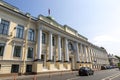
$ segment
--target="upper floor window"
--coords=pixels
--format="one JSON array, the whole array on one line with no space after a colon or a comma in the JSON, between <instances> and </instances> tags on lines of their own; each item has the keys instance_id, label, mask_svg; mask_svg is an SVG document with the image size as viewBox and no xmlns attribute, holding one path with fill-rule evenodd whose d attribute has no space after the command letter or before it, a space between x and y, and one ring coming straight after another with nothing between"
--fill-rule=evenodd
<instances>
[{"instance_id":1,"label":"upper floor window","mask_svg":"<svg viewBox=\"0 0 120 80\"><path fill-rule=\"evenodd\" d=\"M4 43L0 43L0 56L3 56L5 44Z\"/></svg>"},{"instance_id":2,"label":"upper floor window","mask_svg":"<svg viewBox=\"0 0 120 80\"><path fill-rule=\"evenodd\" d=\"M46 34L44 33L42 33L42 43L45 44L46 42Z\"/></svg>"},{"instance_id":3,"label":"upper floor window","mask_svg":"<svg viewBox=\"0 0 120 80\"><path fill-rule=\"evenodd\" d=\"M21 51L21 46L15 46L14 49L14 55L12 56L16 57L20 57Z\"/></svg>"},{"instance_id":4,"label":"upper floor window","mask_svg":"<svg viewBox=\"0 0 120 80\"><path fill-rule=\"evenodd\" d=\"M0 22L0 34L8 35L9 25L10 24L9 21L8 21L1 19Z\"/></svg>"},{"instance_id":5,"label":"upper floor window","mask_svg":"<svg viewBox=\"0 0 120 80\"><path fill-rule=\"evenodd\" d=\"M27 58L33 58L33 48L31 47L28 48L28 53Z\"/></svg>"},{"instance_id":6,"label":"upper floor window","mask_svg":"<svg viewBox=\"0 0 120 80\"><path fill-rule=\"evenodd\" d=\"M29 29L28 34L28 40L33 41L34 41L34 30L33 29Z\"/></svg>"},{"instance_id":7,"label":"upper floor window","mask_svg":"<svg viewBox=\"0 0 120 80\"><path fill-rule=\"evenodd\" d=\"M19 38L23 38L24 27L20 25L17 26L16 37Z\"/></svg>"}]
</instances>

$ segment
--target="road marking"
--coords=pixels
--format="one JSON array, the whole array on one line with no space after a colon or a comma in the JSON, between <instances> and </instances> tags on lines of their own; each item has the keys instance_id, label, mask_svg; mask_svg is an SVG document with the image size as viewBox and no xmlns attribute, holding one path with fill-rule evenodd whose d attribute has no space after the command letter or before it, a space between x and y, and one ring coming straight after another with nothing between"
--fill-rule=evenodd
<instances>
[{"instance_id":1,"label":"road marking","mask_svg":"<svg viewBox=\"0 0 120 80\"><path fill-rule=\"evenodd\" d=\"M111 80L119 76L120 76L120 73L116 73L118 74L114 74L114 75L103 78L102 80Z\"/></svg>"},{"instance_id":2,"label":"road marking","mask_svg":"<svg viewBox=\"0 0 120 80\"><path fill-rule=\"evenodd\" d=\"M75 78L66 79L69 80L79 79L81 77L73 77Z\"/></svg>"}]
</instances>

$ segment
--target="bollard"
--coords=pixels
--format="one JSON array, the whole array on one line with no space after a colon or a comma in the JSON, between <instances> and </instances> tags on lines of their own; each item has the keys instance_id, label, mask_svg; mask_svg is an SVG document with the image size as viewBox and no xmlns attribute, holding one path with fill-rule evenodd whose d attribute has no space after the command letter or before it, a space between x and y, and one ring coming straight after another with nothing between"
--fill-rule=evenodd
<instances>
[{"instance_id":1,"label":"bollard","mask_svg":"<svg viewBox=\"0 0 120 80\"><path fill-rule=\"evenodd\" d=\"M16 75L14 73L14 79L12 80L16 80Z\"/></svg>"},{"instance_id":2,"label":"bollard","mask_svg":"<svg viewBox=\"0 0 120 80\"><path fill-rule=\"evenodd\" d=\"M72 69L72 73L73 75L73 71Z\"/></svg>"},{"instance_id":3,"label":"bollard","mask_svg":"<svg viewBox=\"0 0 120 80\"><path fill-rule=\"evenodd\" d=\"M51 79L52 73L51 75L49 70L49 80L51 80Z\"/></svg>"},{"instance_id":4,"label":"bollard","mask_svg":"<svg viewBox=\"0 0 120 80\"><path fill-rule=\"evenodd\" d=\"M61 72L61 77L62 75L62 70Z\"/></svg>"},{"instance_id":5,"label":"bollard","mask_svg":"<svg viewBox=\"0 0 120 80\"><path fill-rule=\"evenodd\" d=\"M36 76L35 74L33 80L37 80Z\"/></svg>"}]
</instances>

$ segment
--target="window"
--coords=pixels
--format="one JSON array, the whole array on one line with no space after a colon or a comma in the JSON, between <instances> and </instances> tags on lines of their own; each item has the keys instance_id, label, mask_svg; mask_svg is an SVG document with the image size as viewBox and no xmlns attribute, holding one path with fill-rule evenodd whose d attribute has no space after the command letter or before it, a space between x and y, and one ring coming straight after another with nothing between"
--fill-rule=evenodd
<instances>
[{"instance_id":1,"label":"window","mask_svg":"<svg viewBox=\"0 0 120 80\"><path fill-rule=\"evenodd\" d=\"M61 40L61 49L63 45L63 43L62 38Z\"/></svg>"},{"instance_id":2,"label":"window","mask_svg":"<svg viewBox=\"0 0 120 80\"><path fill-rule=\"evenodd\" d=\"M26 68L26 72L32 72L32 65L27 65Z\"/></svg>"},{"instance_id":3,"label":"window","mask_svg":"<svg viewBox=\"0 0 120 80\"><path fill-rule=\"evenodd\" d=\"M14 55L12 56L16 57L20 57L21 51L21 46L15 46L14 49Z\"/></svg>"},{"instance_id":4,"label":"window","mask_svg":"<svg viewBox=\"0 0 120 80\"><path fill-rule=\"evenodd\" d=\"M73 47L72 43L70 41L68 45L69 50L74 50Z\"/></svg>"},{"instance_id":5,"label":"window","mask_svg":"<svg viewBox=\"0 0 120 80\"><path fill-rule=\"evenodd\" d=\"M13 64L11 69L11 73L18 73L19 71L19 65L17 65Z\"/></svg>"},{"instance_id":6,"label":"window","mask_svg":"<svg viewBox=\"0 0 120 80\"><path fill-rule=\"evenodd\" d=\"M44 33L42 33L42 43L45 44L46 40L46 34Z\"/></svg>"},{"instance_id":7,"label":"window","mask_svg":"<svg viewBox=\"0 0 120 80\"><path fill-rule=\"evenodd\" d=\"M5 44L4 43L0 43L0 56L3 56Z\"/></svg>"},{"instance_id":8,"label":"window","mask_svg":"<svg viewBox=\"0 0 120 80\"><path fill-rule=\"evenodd\" d=\"M55 46L55 37L52 37L52 45Z\"/></svg>"},{"instance_id":9,"label":"window","mask_svg":"<svg viewBox=\"0 0 120 80\"><path fill-rule=\"evenodd\" d=\"M1 69L1 63L0 65L0 71Z\"/></svg>"},{"instance_id":10,"label":"window","mask_svg":"<svg viewBox=\"0 0 120 80\"><path fill-rule=\"evenodd\" d=\"M41 56L41 60L44 61L45 56L42 54Z\"/></svg>"},{"instance_id":11,"label":"window","mask_svg":"<svg viewBox=\"0 0 120 80\"><path fill-rule=\"evenodd\" d=\"M33 58L33 48L31 47L28 48L28 53L27 58Z\"/></svg>"},{"instance_id":12,"label":"window","mask_svg":"<svg viewBox=\"0 0 120 80\"><path fill-rule=\"evenodd\" d=\"M23 35L24 27L20 25L17 26L16 37L19 38L23 38Z\"/></svg>"},{"instance_id":13,"label":"window","mask_svg":"<svg viewBox=\"0 0 120 80\"><path fill-rule=\"evenodd\" d=\"M10 22L2 19L1 18L0 25L0 34L8 35L9 23Z\"/></svg>"},{"instance_id":14,"label":"window","mask_svg":"<svg viewBox=\"0 0 120 80\"><path fill-rule=\"evenodd\" d=\"M28 34L28 40L33 41L34 41L34 30L33 29L29 29Z\"/></svg>"}]
</instances>

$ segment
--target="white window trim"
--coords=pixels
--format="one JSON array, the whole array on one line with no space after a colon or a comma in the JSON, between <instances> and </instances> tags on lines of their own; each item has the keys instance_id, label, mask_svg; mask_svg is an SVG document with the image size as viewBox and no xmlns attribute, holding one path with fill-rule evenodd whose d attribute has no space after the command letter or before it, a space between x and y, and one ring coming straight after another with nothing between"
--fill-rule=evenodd
<instances>
[{"instance_id":1,"label":"white window trim","mask_svg":"<svg viewBox=\"0 0 120 80\"><path fill-rule=\"evenodd\" d=\"M33 61L34 59L34 47L32 46L28 46L27 49L26 60L29 61ZM32 54L33 58L27 58L28 54L28 49L29 47L33 48L33 56Z\"/></svg>"},{"instance_id":2,"label":"white window trim","mask_svg":"<svg viewBox=\"0 0 120 80\"><path fill-rule=\"evenodd\" d=\"M12 60L14 56L13 57L14 53L15 46L21 46L21 50L20 57L17 58L20 58L22 60L23 47L23 45L21 44L13 43L12 48L13 48L12 51Z\"/></svg>"}]
</instances>

